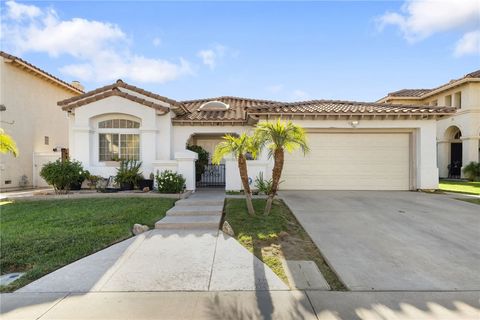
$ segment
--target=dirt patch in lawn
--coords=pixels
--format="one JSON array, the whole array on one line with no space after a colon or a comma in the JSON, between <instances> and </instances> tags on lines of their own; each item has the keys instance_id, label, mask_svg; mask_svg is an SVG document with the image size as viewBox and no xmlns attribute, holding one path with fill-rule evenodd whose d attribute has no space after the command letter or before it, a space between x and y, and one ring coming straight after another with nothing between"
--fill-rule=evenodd
<instances>
[{"instance_id":1,"label":"dirt patch in lawn","mask_svg":"<svg viewBox=\"0 0 480 320\"><path fill-rule=\"evenodd\" d=\"M244 199L227 199L227 203L225 209L225 220L227 220L235 231L236 239L245 247L266 264L284 281L288 283L287 277L283 268L282 259L289 260L309 260L315 262L326 280L332 289L343 291L347 289L328 265L316 246L285 204L280 200L275 200L271 213L268 217L262 214L265 203L265 199L253 199L255 210L257 213L255 217L248 216Z\"/></svg>"}]
</instances>

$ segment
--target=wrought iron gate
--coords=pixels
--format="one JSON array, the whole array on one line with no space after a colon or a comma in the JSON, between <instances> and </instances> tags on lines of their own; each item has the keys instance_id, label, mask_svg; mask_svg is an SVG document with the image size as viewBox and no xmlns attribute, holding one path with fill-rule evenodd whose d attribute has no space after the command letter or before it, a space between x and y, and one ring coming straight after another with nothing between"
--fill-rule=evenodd
<instances>
[{"instance_id":1,"label":"wrought iron gate","mask_svg":"<svg viewBox=\"0 0 480 320\"><path fill-rule=\"evenodd\" d=\"M200 181L197 182L197 187L225 187L225 164L221 164L217 165L209 164L205 166L205 170L201 177Z\"/></svg>"}]
</instances>

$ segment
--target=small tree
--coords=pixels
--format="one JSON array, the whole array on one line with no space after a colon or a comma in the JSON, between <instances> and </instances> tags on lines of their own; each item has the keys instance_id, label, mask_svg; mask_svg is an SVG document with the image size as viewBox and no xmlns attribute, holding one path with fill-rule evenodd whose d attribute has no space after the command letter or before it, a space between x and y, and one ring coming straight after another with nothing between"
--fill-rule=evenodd
<instances>
[{"instance_id":1,"label":"small tree","mask_svg":"<svg viewBox=\"0 0 480 320\"><path fill-rule=\"evenodd\" d=\"M262 146L266 145L269 150L269 157L274 156L274 166L272 172L272 186L267 201L264 212L265 216L270 213L273 200L277 192L284 164L284 152L286 151L290 153L300 148L305 155L309 150L306 140L306 135L303 128L294 124L290 121L286 123L279 120L275 122L263 122L258 124L255 133L256 139Z\"/></svg>"},{"instance_id":2,"label":"small tree","mask_svg":"<svg viewBox=\"0 0 480 320\"><path fill-rule=\"evenodd\" d=\"M0 152L5 154L6 153L10 153L15 157L17 157L19 152L17 148L16 144L12 137L4 132L4 130L0 128Z\"/></svg>"},{"instance_id":3,"label":"small tree","mask_svg":"<svg viewBox=\"0 0 480 320\"><path fill-rule=\"evenodd\" d=\"M215 150L212 161L214 164L218 164L227 154L233 154L237 160L239 169L240 176L242 183L246 199L247 208L249 215L254 216L255 214L252 201L252 195L248 180L248 172L246 160L246 154L251 153L252 157L255 159L259 150L258 145L253 137L248 136L248 135L244 133L238 137L230 135L226 135L222 138L225 140L218 144Z\"/></svg>"}]
</instances>

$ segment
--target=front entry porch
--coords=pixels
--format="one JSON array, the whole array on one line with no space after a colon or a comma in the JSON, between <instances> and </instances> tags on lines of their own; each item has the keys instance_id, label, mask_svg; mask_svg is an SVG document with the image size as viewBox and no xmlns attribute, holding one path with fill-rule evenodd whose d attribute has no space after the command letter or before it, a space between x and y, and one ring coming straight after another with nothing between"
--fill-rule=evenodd
<instances>
[{"instance_id":1,"label":"front entry porch","mask_svg":"<svg viewBox=\"0 0 480 320\"><path fill-rule=\"evenodd\" d=\"M225 188L226 179L225 170L225 164L223 160L221 164L213 164L212 159L216 146L222 142L223 138L226 134L237 135L236 133L229 133L226 132L222 133L195 133L191 135L187 142L187 145L200 147L208 153L207 158L202 161L200 156L196 168L196 188Z\"/></svg>"}]
</instances>

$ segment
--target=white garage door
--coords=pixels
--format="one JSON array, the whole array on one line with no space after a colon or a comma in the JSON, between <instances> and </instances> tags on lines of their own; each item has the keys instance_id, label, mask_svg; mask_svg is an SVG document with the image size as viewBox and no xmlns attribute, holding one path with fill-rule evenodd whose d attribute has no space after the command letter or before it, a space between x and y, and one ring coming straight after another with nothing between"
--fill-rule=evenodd
<instances>
[{"instance_id":1,"label":"white garage door","mask_svg":"<svg viewBox=\"0 0 480 320\"><path fill-rule=\"evenodd\" d=\"M284 190L409 190L410 137L408 133L355 133L308 133L308 141L311 151L305 157L299 150L292 154L286 155L284 169L282 176L283 182L280 187Z\"/></svg>"}]
</instances>

